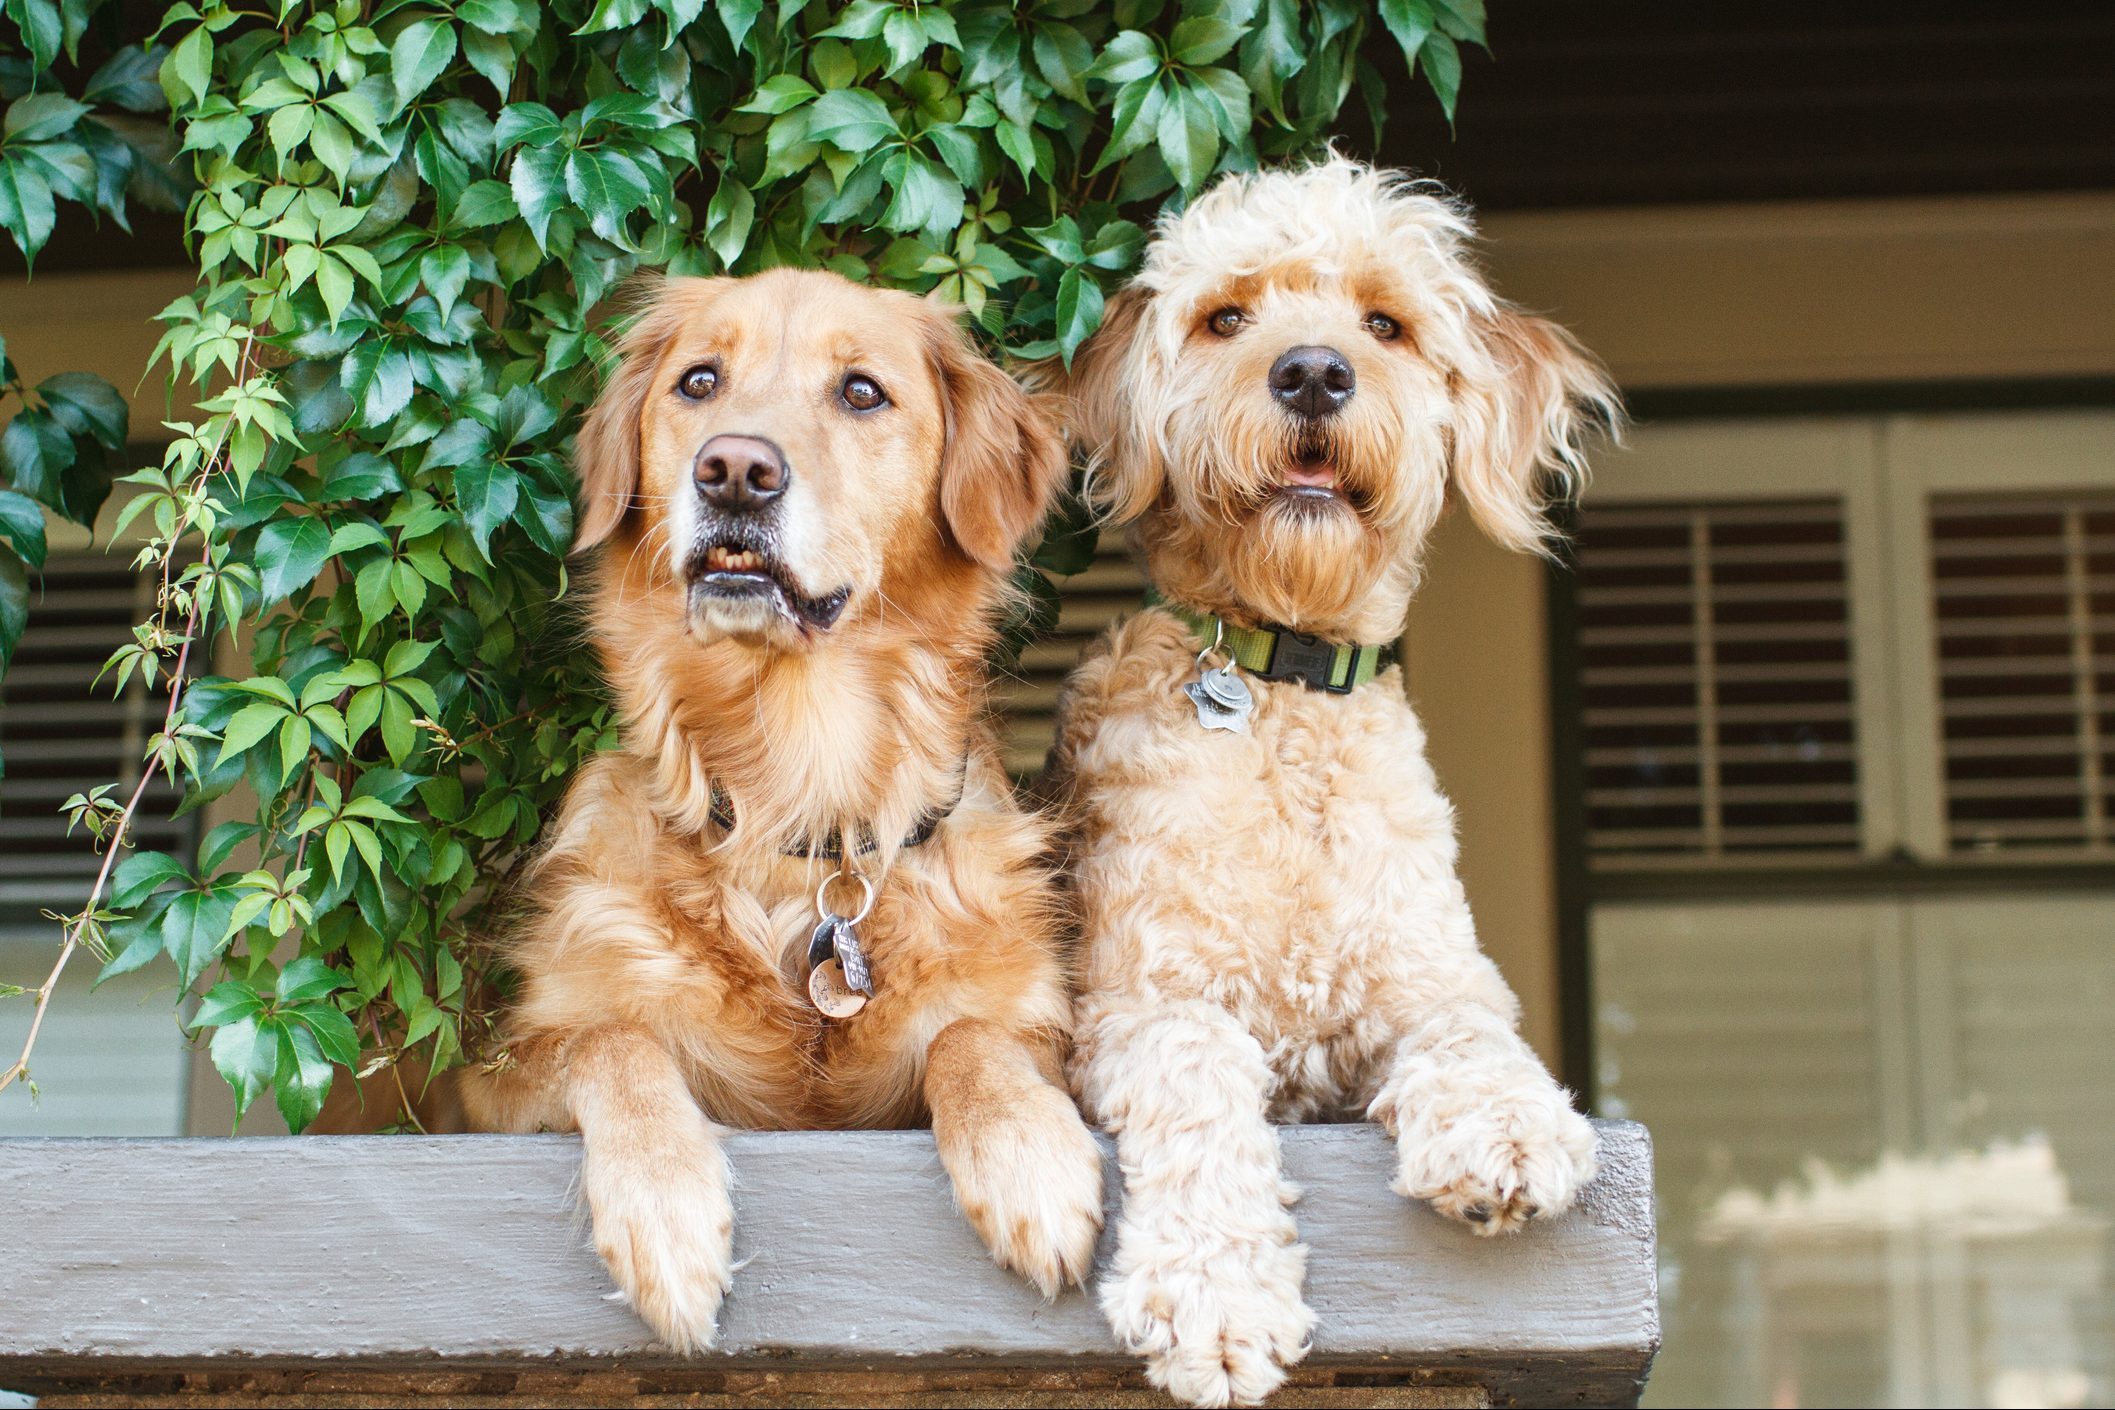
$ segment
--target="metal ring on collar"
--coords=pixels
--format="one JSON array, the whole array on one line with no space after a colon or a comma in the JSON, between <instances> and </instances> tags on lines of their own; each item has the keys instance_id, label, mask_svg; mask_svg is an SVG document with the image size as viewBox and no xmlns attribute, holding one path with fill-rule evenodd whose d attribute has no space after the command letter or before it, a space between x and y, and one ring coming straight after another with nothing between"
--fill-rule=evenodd
<instances>
[{"instance_id":1,"label":"metal ring on collar","mask_svg":"<svg viewBox=\"0 0 2115 1410\"><path fill-rule=\"evenodd\" d=\"M873 907L875 892L872 882L862 873L846 869L825 876L818 887L815 899L817 915L828 916L837 914L829 909L826 898L827 891L832 881L847 877L857 882L862 888L862 900L856 915L839 918L854 926L865 919Z\"/></svg>"},{"instance_id":2,"label":"metal ring on collar","mask_svg":"<svg viewBox=\"0 0 2115 1410\"><path fill-rule=\"evenodd\" d=\"M1197 653L1194 664L1200 668L1204 668L1208 657L1221 648L1225 634L1225 624L1223 620L1215 616L1213 620L1214 633L1212 641ZM1229 665L1237 664L1229 654Z\"/></svg>"}]
</instances>

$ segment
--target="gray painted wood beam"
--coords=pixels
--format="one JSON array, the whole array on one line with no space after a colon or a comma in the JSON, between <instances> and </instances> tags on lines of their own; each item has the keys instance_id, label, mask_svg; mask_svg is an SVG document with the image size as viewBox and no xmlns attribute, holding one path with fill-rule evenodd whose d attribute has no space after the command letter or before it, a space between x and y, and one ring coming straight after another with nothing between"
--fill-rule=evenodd
<instances>
[{"instance_id":1,"label":"gray painted wood beam","mask_svg":"<svg viewBox=\"0 0 2115 1410\"><path fill-rule=\"evenodd\" d=\"M0 1140L0 1181L11 1207L0 1271L0 1388L54 1391L117 1386L209 1370L372 1372L632 1372L670 1390L724 1383L730 1371L896 1372L975 1368L1070 1368L1101 1381L1128 1366L1090 1297L1073 1291L1049 1303L993 1265L957 1213L928 1132L798 1133L734 1135L739 1272L723 1310L720 1349L687 1362L660 1349L620 1301L587 1241L574 1187L580 1149L571 1136L360 1137L238 1140ZM1305 1192L1297 1212L1310 1255L1307 1293L1320 1318L1308 1369L1359 1368L1371 1385L1480 1387L1496 1404L1625 1404L1634 1401L1658 1343L1650 1144L1642 1127L1598 1122L1602 1172L1570 1215L1509 1238L1484 1239L1390 1193L1393 1147L1375 1127L1353 1125L1285 1128L1287 1171ZM1112 1213L1120 1193L1112 1157L1108 1177Z\"/></svg>"}]
</instances>

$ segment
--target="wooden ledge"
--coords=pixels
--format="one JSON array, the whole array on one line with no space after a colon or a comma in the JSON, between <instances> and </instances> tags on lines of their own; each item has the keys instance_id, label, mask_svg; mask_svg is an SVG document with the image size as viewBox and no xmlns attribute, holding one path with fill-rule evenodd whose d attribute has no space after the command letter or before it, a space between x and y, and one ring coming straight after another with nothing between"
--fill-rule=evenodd
<instances>
[{"instance_id":1,"label":"wooden ledge","mask_svg":"<svg viewBox=\"0 0 2115 1410\"><path fill-rule=\"evenodd\" d=\"M0 1182L14 1206L0 1272L0 1388L44 1394L47 1403L348 1404L424 1396L426 1404L1001 1404L1161 1404L1111 1337L1092 1298L1073 1291L1050 1303L994 1266L956 1211L928 1132L797 1133L734 1135L739 1272L722 1312L720 1349L687 1361L661 1349L620 1301L587 1241L574 1187L580 1152L575 1138L482 1136L195 1140L0 1140ZM1634 1123L1597 1122L1602 1172L1570 1216L1509 1238L1483 1239L1391 1194L1392 1146L1376 1127L1353 1125L1284 1128L1285 1164L1305 1193L1297 1213L1310 1253L1307 1295L1319 1318L1313 1349L1281 1403L1323 1405L1632 1404L1659 1343L1649 1138ZM1111 1213L1120 1194L1113 1157L1107 1164Z\"/></svg>"}]
</instances>

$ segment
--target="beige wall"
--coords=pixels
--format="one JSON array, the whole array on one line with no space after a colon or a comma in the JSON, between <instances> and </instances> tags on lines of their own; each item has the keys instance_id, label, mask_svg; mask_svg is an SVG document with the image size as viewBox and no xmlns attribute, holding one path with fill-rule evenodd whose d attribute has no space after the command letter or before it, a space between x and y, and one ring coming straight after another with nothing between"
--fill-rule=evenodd
<instances>
[{"instance_id":1,"label":"beige wall","mask_svg":"<svg viewBox=\"0 0 2115 1410\"><path fill-rule=\"evenodd\" d=\"M1553 1067L1560 1053L1555 842L1551 811L1551 742L1545 638L1546 600L1544 572L1536 561L1498 548L1481 535L1466 514L1453 512L1443 520L1430 547L1428 578L1414 607L1403 647L1410 693L1428 735L1428 755L1457 810L1463 878L1482 942L1523 1001L1523 1032Z\"/></svg>"}]
</instances>

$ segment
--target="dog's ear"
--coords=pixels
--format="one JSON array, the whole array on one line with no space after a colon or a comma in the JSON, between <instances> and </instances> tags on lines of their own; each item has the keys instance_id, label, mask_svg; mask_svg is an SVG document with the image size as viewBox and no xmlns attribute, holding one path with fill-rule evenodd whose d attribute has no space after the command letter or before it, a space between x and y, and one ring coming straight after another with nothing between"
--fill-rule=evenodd
<instances>
[{"instance_id":1,"label":"dog's ear","mask_svg":"<svg viewBox=\"0 0 2115 1410\"><path fill-rule=\"evenodd\" d=\"M940 389L946 433L939 484L941 514L956 543L973 561L998 572L1010 571L1019 544L1041 524L1065 478L1068 464L1064 443L1052 423L1026 391L973 345L946 309L928 305L926 310L927 344Z\"/></svg>"},{"instance_id":2,"label":"dog's ear","mask_svg":"<svg viewBox=\"0 0 2115 1410\"><path fill-rule=\"evenodd\" d=\"M1588 473L1583 444L1590 430L1620 427L1621 401L1602 367L1559 325L1502 304L1477 322L1475 366L1455 368L1452 485L1481 527L1494 541L1513 549L1547 554L1558 534L1548 518L1550 508L1582 489Z\"/></svg>"},{"instance_id":3,"label":"dog's ear","mask_svg":"<svg viewBox=\"0 0 2115 1410\"><path fill-rule=\"evenodd\" d=\"M575 437L574 465L581 484L581 503L572 552L578 556L610 538L633 506L640 480L642 422L659 361L682 320L703 306L714 280L658 280L644 290L638 316L617 343L617 365Z\"/></svg>"},{"instance_id":4,"label":"dog's ear","mask_svg":"<svg viewBox=\"0 0 2115 1410\"><path fill-rule=\"evenodd\" d=\"M1155 442L1138 426L1138 390L1129 371L1151 294L1135 284L1121 290L1107 303L1101 325L1076 354L1067 382L1069 431L1089 462L1088 497L1112 523L1125 523L1147 510L1160 494L1164 476ZM1054 360L1049 364L1055 373L1063 370Z\"/></svg>"}]
</instances>

